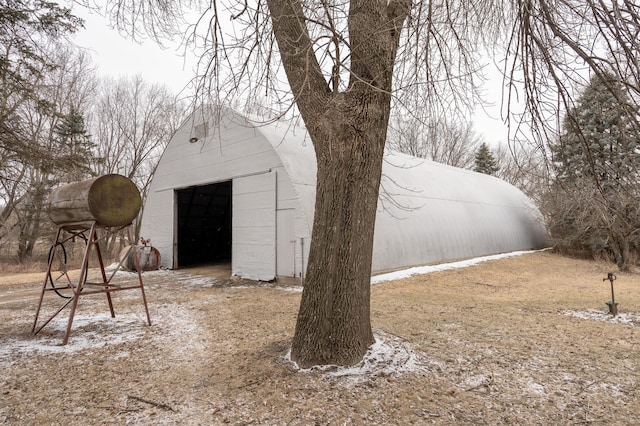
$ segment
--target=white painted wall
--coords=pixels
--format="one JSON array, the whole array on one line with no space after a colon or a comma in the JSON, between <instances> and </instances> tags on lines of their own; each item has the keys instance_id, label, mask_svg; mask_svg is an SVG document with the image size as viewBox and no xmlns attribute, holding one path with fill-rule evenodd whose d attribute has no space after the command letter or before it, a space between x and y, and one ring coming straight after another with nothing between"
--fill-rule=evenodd
<instances>
[{"instance_id":1,"label":"white painted wall","mask_svg":"<svg viewBox=\"0 0 640 426\"><path fill-rule=\"evenodd\" d=\"M502 180L491 176L453 167L387 150L385 157L374 239L372 271L381 271L525 249L545 247L548 243L546 231L541 214L531 201L518 189ZM261 133L268 139L278 154L298 195L309 230L313 221L315 200L316 167L315 152L305 130L293 127L285 122L259 128ZM305 242L307 249L310 242L309 237Z\"/></svg>"}]
</instances>

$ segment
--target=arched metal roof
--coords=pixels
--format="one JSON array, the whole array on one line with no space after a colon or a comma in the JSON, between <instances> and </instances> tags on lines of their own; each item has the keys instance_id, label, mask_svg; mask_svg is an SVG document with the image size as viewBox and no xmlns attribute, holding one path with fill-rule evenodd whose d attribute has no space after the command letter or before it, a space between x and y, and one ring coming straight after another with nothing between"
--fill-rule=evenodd
<instances>
[{"instance_id":1,"label":"arched metal roof","mask_svg":"<svg viewBox=\"0 0 640 426\"><path fill-rule=\"evenodd\" d=\"M530 199L515 187L498 178L421 159L388 150L385 157L374 239L373 272L519 250L541 248L549 243L541 214ZM170 266L173 255L173 190L241 177L266 170L276 171L278 191L277 208L296 209L295 238L306 239L302 252L296 254L305 266L315 202L316 165L315 152L306 130L286 122L268 122L221 108L217 117L210 117L201 110L194 113L174 136L164 153L151 184L142 225L142 235L151 239L163 255L163 265ZM193 137L196 132L200 140L193 144Z\"/></svg>"},{"instance_id":2,"label":"arched metal roof","mask_svg":"<svg viewBox=\"0 0 640 426\"><path fill-rule=\"evenodd\" d=\"M379 271L526 249L542 248L548 246L548 236L542 216L532 201L516 187L499 178L387 150L385 154L374 241L373 271ZM286 123L263 125L256 123L258 131L263 134L278 154L295 188L309 224L313 223L315 199L316 165L315 151L305 130Z\"/></svg>"}]
</instances>

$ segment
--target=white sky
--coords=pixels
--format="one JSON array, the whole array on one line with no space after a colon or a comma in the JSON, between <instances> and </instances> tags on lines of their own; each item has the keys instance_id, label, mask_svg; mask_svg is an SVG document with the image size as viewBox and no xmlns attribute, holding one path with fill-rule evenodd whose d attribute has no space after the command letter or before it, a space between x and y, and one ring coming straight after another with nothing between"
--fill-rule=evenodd
<instances>
[{"instance_id":1,"label":"white sky","mask_svg":"<svg viewBox=\"0 0 640 426\"><path fill-rule=\"evenodd\" d=\"M85 28L77 33L74 40L79 46L89 49L101 75L115 77L141 75L148 83L161 83L167 85L176 95L186 89L194 75L195 57L182 57L183 52L177 44L163 49L154 41L148 39L141 43L134 42L110 28L107 19L89 11L85 8L80 7L74 12L85 20ZM489 84L486 90L487 97L493 99L494 105L476 109L474 116L474 129L483 136L487 143L494 146L499 143L506 143L508 139L508 130L500 118L501 81L497 79Z\"/></svg>"},{"instance_id":2,"label":"white sky","mask_svg":"<svg viewBox=\"0 0 640 426\"><path fill-rule=\"evenodd\" d=\"M146 40L142 43L138 43L119 34L117 30L109 28L107 19L96 14L90 13L83 7L73 11L85 20L85 28L76 34L74 42L81 47L87 48L91 53L101 75L117 78L121 76L133 76L139 74L149 83L161 83L166 85L177 94L185 88L193 77L193 58L185 59L178 45L163 49L154 40Z\"/></svg>"}]
</instances>

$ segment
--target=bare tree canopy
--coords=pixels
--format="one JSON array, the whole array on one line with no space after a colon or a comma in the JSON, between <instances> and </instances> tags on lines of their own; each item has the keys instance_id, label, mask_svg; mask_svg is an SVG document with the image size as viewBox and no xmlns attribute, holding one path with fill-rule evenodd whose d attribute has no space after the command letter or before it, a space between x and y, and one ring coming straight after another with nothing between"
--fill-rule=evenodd
<instances>
[{"instance_id":1,"label":"bare tree canopy","mask_svg":"<svg viewBox=\"0 0 640 426\"><path fill-rule=\"evenodd\" d=\"M84 128L84 111L95 88L94 70L86 53L66 45L52 43L41 47L48 52L46 64L42 64L27 80L30 88L28 95L12 92L15 96L10 121L18 133L11 135L8 147L0 147L1 168L0 203L4 205L0 220L0 242L12 227L18 229L18 257L20 261L31 256L36 241L48 230L45 209L46 195L51 188L70 176L86 176L91 159L91 144Z\"/></svg>"},{"instance_id":2,"label":"bare tree canopy","mask_svg":"<svg viewBox=\"0 0 640 426\"><path fill-rule=\"evenodd\" d=\"M389 126L388 144L390 148L421 158L425 158L437 162L461 168L472 168L474 161L474 153L482 141L482 137L474 131L473 126L468 122L455 122L446 119L434 120L424 123L414 117L402 117L394 116Z\"/></svg>"},{"instance_id":3,"label":"bare tree canopy","mask_svg":"<svg viewBox=\"0 0 640 426\"><path fill-rule=\"evenodd\" d=\"M624 93L627 98L638 100L640 96L640 7L634 0L537 0L514 2L514 11L510 34L507 40L507 60L505 64L505 75L509 82L508 105L518 97L527 104L524 114L519 118L541 143L553 140L560 130L561 116L574 105L577 95L588 83L593 74L603 79L608 74L626 83L622 93L611 84L608 90L617 97ZM633 126L638 130L637 118ZM522 86L522 93L517 89Z\"/></svg>"},{"instance_id":4,"label":"bare tree canopy","mask_svg":"<svg viewBox=\"0 0 640 426\"><path fill-rule=\"evenodd\" d=\"M252 2L210 1L184 40L201 51L201 59L197 77L199 101L257 104L273 109L273 116L284 114L295 105L308 130L318 159L317 199L308 272L292 348L292 358L304 367L316 364L351 364L359 361L373 340L369 315L369 281L373 232L383 155L391 109L401 116L411 116L423 122L465 108L479 100L476 89L482 76L480 56L495 49L505 55L504 66L507 83L507 106L522 96L527 108L518 120L542 142L555 129L562 107L570 105L575 85L594 73L610 72L625 76L632 99L638 96L638 6L630 1L612 2L601 0L500 0L472 2L457 0L259 0ZM143 27L154 37L175 31L174 24L184 17L179 2L147 0L109 0L107 9L115 24L135 37Z\"/></svg>"},{"instance_id":5,"label":"bare tree canopy","mask_svg":"<svg viewBox=\"0 0 640 426\"><path fill-rule=\"evenodd\" d=\"M100 82L88 51L75 47L66 40L51 40L49 36L67 29L67 11L49 3L19 1L1 5L8 14L0 16L0 27L13 32L0 34L0 43L6 56L0 52L0 163L0 248L23 264L33 260L38 261L38 246L52 234L51 226L46 210L46 199L52 188L64 182L83 180L95 174L120 173L133 179L144 195L162 150L183 118L185 109L165 87L147 84L138 77L132 82L122 81L117 84L110 80ZM36 29L44 31L41 35Z\"/></svg>"},{"instance_id":6,"label":"bare tree canopy","mask_svg":"<svg viewBox=\"0 0 640 426\"><path fill-rule=\"evenodd\" d=\"M121 78L117 80L108 79L102 80L91 110L91 126L97 145L94 169L97 174L117 173L126 176L136 184L144 201L160 157L164 149L184 118L186 107L163 85L150 85L138 75L130 78ZM140 221L136 221L135 236L140 232Z\"/></svg>"},{"instance_id":7,"label":"bare tree canopy","mask_svg":"<svg viewBox=\"0 0 640 426\"><path fill-rule=\"evenodd\" d=\"M541 200L544 194L548 191L549 177L550 172L545 152L538 147L530 144L522 144L517 143L508 145L499 145L495 151L497 163L500 168L496 175L500 178L515 186L521 190L539 206L543 203Z\"/></svg>"}]
</instances>

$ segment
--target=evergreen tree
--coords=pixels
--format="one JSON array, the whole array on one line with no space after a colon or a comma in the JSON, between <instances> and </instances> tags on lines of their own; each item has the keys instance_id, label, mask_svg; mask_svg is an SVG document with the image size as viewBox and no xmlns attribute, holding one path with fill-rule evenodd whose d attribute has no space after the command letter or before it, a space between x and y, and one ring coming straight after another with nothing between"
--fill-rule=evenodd
<instances>
[{"instance_id":1,"label":"evergreen tree","mask_svg":"<svg viewBox=\"0 0 640 426\"><path fill-rule=\"evenodd\" d=\"M487 144L483 142L480 146L476 151L475 156L475 162L474 171L490 175L494 175L500 169L490 149Z\"/></svg>"},{"instance_id":2,"label":"evergreen tree","mask_svg":"<svg viewBox=\"0 0 640 426\"><path fill-rule=\"evenodd\" d=\"M640 136L634 129L631 122L638 117L638 107L632 104L623 90L623 83L606 74L603 78L593 77L574 107L568 111L564 121L564 131L557 143L551 145L554 164L555 179L549 200L550 228L558 247L566 251L593 255L601 253L611 253L621 270L629 270L632 254L640 249L640 241L636 232L640 225L640 211L636 201L640 195L640 184L638 172L640 168Z\"/></svg>"},{"instance_id":3,"label":"evergreen tree","mask_svg":"<svg viewBox=\"0 0 640 426\"><path fill-rule=\"evenodd\" d=\"M48 41L55 40L75 31L83 25L83 21L72 14L69 8L61 6L56 3L37 0L10 0L0 2L0 148L7 156L23 160L33 158L37 160L48 156L48 152L27 142L29 138L24 133L24 126L17 111L26 103L37 105L41 109L49 108L50 100L40 96L35 86L41 74L51 71L55 66L48 56L49 52L46 47Z\"/></svg>"},{"instance_id":4,"label":"evergreen tree","mask_svg":"<svg viewBox=\"0 0 640 426\"><path fill-rule=\"evenodd\" d=\"M625 183L635 185L637 181L639 136L632 126L632 117L638 115L638 107L630 103L628 98L622 89L622 83L607 75L604 79L594 77L584 91L575 108L569 111L564 121L564 131L557 144L551 145L557 179L566 185L578 183L583 179L590 179L599 186L606 188L613 188Z\"/></svg>"},{"instance_id":5,"label":"evergreen tree","mask_svg":"<svg viewBox=\"0 0 640 426\"><path fill-rule=\"evenodd\" d=\"M61 170L66 172L66 181L76 181L84 178L91 173L91 165L93 157L93 149L96 145L91 142L90 137L86 129L83 115L74 108L72 108L69 114L65 115L60 123L56 125L54 130L57 137L58 151L56 157Z\"/></svg>"}]
</instances>

